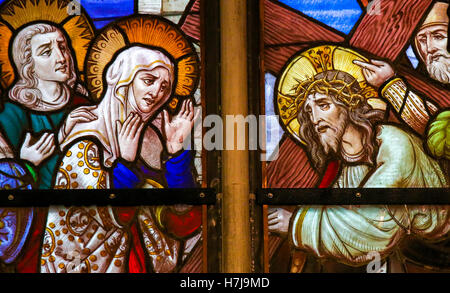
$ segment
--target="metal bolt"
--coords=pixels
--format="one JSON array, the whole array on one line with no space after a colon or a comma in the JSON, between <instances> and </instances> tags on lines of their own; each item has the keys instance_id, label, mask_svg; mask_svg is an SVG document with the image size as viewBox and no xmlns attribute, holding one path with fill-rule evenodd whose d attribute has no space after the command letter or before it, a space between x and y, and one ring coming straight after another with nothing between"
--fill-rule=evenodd
<instances>
[{"instance_id":1,"label":"metal bolt","mask_svg":"<svg viewBox=\"0 0 450 293\"><path fill-rule=\"evenodd\" d=\"M200 198L202 198L206 197L206 194L202 192L199 194Z\"/></svg>"},{"instance_id":2,"label":"metal bolt","mask_svg":"<svg viewBox=\"0 0 450 293\"><path fill-rule=\"evenodd\" d=\"M360 198L362 195L360 192L357 192L356 195L356 197Z\"/></svg>"},{"instance_id":3,"label":"metal bolt","mask_svg":"<svg viewBox=\"0 0 450 293\"><path fill-rule=\"evenodd\" d=\"M109 198L112 199L116 198L116 195L112 193L112 194L109 195Z\"/></svg>"},{"instance_id":4,"label":"metal bolt","mask_svg":"<svg viewBox=\"0 0 450 293\"><path fill-rule=\"evenodd\" d=\"M12 201L13 199L14 201L14 196L13 195L9 195L8 198L8 200Z\"/></svg>"},{"instance_id":5,"label":"metal bolt","mask_svg":"<svg viewBox=\"0 0 450 293\"><path fill-rule=\"evenodd\" d=\"M267 196L269 198L273 198L274 197L273 193L268 193Z\"/></svg>"}]
</instances>

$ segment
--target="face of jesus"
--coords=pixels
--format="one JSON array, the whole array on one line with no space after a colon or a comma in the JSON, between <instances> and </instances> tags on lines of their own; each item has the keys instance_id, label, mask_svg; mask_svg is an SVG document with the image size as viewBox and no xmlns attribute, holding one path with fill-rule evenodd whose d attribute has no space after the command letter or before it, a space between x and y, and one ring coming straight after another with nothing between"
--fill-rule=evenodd
<instances>
[{"instance_id":1,"label":"face of jesus","mask_svg":"<svg viewBox=\"0 0 450 293\"><path fill-rule=\"evenodd\" d=\"M167 101L170 95L170 75L168 70L163 67L157 67L151 70L142 70L137 73L133 81L132 86L133 91L136 101L136 103L140 111L144 113L150 113L154 112Z\"/></svg>"},{"instance_id":2,"label":"face of jesus","mask_svg":"<svg viewBox=\"0 0 450 293\"><path fill-rule=\"evenodd\" d=\"M432 78L444 83L450 83L450 55L447 49L448 30L448 26L444 25L433 25L420 30L416 37L417 39L418 49L426 65L428 72Z\"/></svg>"},{"instance_id":3,"label":"face of jesus","mask_svg":"<svg viewBox=\"0 0 450 293\"><path fill-rule=\"evenodd\" d=\"M330 96L319 93L315 93L308 96L304 105L304 110L308 115L316 133L320 140L326 154L328 154L331 150L337 152L346 127L348 118L344 109L336 104Z\"/></svg>"},{"instance_id":4,"label":"face of jesus","mask_svg":"<svg viewBox=\"0 0 450 293\"><path fill-rule=\"evenodd\" d=\"M43 34L37 34L31 38L31 51L34 64L34 73L38 79L45 81L66 82L70 77L70 52L66 42L61 32L57 31Z\"/></svg>"}]
</instances>

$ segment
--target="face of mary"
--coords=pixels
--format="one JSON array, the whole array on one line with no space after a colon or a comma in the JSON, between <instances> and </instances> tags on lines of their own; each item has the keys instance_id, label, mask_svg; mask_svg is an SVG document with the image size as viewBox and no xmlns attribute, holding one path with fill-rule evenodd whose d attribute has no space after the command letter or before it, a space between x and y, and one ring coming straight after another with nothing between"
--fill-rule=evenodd
<instances>
[{"instance_id":1,"label":"face of mary","mask_svg":"<svg viewBox=\"0 0 450 293\"><path fill-rule=\"evenodd\" d=\"M163 67L157 67L151 70L142 70L137 73L131 85L137 106L142 113L153 113L161 107L169 98L171 89L171 80L169 71Z\"/></svg>"}]
</instances>

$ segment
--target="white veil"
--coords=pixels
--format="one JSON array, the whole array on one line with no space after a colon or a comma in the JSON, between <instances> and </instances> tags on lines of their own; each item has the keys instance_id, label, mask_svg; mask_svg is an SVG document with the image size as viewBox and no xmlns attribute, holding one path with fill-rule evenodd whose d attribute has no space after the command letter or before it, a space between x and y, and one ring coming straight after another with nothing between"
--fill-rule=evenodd
<instances>
[{"instance_id":1,"label":"white veil","mask_svg":"<svg viewBox=\"0 0 450 293\"><path fill-rule=\"evenodd\" d=\"M170 74L170 87L173 87L174 79L174 67L172 62L166 55L159 51L138 46L133 46L121 52L107 70L106 75L107 88L106 93L96 109L90 111L97 116L97 120L85 123L78 123L66 137L60 147L63 148L72 142L86 136L93 136L100 140L103 146L104 154L104 166L111 167L114 161L120 156L120 152L117 138L116 121L124 122L127 118L128 114L132 112L139 113L144 121L147 121L153 113L142 113L137 106L134 96L129 86L133 81L136 74L142 70L151 70L157 67L162 67L167 69Z\"/></svg>"}]
</instances>

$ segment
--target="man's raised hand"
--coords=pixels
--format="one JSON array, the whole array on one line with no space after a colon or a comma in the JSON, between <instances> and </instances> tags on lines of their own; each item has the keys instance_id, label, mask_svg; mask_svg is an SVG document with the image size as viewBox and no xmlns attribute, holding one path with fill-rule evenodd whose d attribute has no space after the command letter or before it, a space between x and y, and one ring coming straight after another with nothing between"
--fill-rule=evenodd
<instances>
[{"instance_id":1,"label":"man's raised hand","mask_svg":"<svg viewBox=\"0 0 450 293\"><path fill-rule=\"evenodd\" d=\"M31 142L31 134L27 133L23 144L20 151L20 157L22 160L26 160L32 163L33 165L38 166L46 159L52 155L55 149L54 134L52 133L45 133L40 137L38 141L33 144Z\"/></svg>"},{"instance_id":2,"label":"man's raised hand","mask_svg":"<svg viewBox=\"0 0 450 293\"><path fill-rule=\"evenodd\" d=\"M374 87L378 88L385 82L391 78L396 74L393 69L389 63L379 60L370 60L370 63L365 62L358 60L353 60L353 63L361 67L364 76L368 83Z\"/></svg>"}]
</instances>

